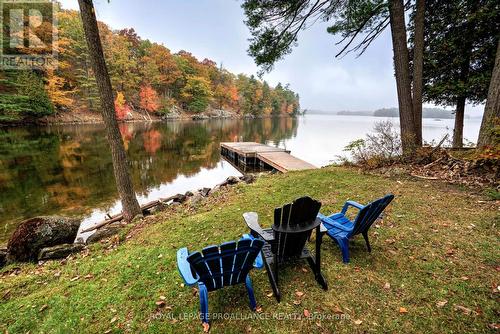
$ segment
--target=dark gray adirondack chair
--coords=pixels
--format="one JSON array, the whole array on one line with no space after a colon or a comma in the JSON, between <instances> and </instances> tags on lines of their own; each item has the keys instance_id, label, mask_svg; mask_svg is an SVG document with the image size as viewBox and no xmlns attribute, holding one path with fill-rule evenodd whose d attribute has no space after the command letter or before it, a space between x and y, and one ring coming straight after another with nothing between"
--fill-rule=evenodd
<instances>
[{"instance_id":1,"label":"dark gray adirondack chair","mask_svg":"<svg viewBox=\"0 0 500 334\"><path fill-rule=\"evenodd\" d=\"M273 292L279 303L281 297L278 285L278 278L279 266L292 259L307 259L316 279L323 289L327 290L327 283L320 270L320 248L322 235L320 231L321 220L317 216L321 203L309 197L303 197L274 210L274 223L271 228L264 229L259 225L258 218L258 214L254 212L248 212L243 215L245 221L254 237L259 237L265 241L262 252L266 269ZM313 257L305 245L314 229L316 229L315 257Z\"/></svg>"}]
</instances>

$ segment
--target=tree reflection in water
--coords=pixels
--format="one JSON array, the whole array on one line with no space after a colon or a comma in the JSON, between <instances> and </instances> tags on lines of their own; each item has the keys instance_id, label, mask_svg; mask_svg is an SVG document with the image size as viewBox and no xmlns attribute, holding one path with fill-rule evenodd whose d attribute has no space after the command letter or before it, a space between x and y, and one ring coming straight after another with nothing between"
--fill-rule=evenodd
<instances>
[{"instance_id":1,"label":"tree reflection in water","mask_svg":"<svg viewBox=\"0 0 500 334\"><path fill-rule=\"evenodd\" d=\"M0 225L0 244L6 241L19 222L26 218L38 215L88 215L95 208L107 210L114 205L117 199L109 149L105 139L105 132L102 125L63 125L44 128L22 128L0 129L0 214L2 218ZM278 144L297 135L297 119L284 117L247 120L211 120L196 122L175 121L164 123L122 123L120 129L131 166L131 175L138 195L144 199L155 189L163 185L180 186L175 183L196 175L204 170L224 169L216 174L236 175L236 171L226 163L221 161L219 145L223 141L251 141ZM201 182L195 187L204 187Z\"/></svg>"}]
</instances>

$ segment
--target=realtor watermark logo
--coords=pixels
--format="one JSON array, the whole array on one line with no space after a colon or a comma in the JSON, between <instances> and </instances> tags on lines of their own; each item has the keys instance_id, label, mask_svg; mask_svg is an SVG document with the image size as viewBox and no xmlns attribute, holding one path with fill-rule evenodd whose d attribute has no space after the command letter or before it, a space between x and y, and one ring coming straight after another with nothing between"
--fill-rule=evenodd
<instances>
[{"instance_id":1,"label":"realtor watermark logo","mask_svg":"<svg viewBox=\"0 0 500 334\"><path fill-rule=\"evenodd\" d=\"M1 15L0 20L1 27L0 46L0 68L4 69L49 68L55 68L57 65L57 47L56 49L57 35L56 3L49 0L0 0L0 11Z\"/></svg>"}]
</instances>

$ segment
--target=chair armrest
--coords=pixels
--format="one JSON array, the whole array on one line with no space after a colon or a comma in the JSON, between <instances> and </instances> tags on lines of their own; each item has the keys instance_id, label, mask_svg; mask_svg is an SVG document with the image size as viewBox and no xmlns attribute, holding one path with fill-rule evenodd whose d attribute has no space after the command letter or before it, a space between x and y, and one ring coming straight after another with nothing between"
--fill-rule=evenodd
<instances>
[{"instance_id":1,"label":"chair armrest","mask_svg":"<svg viewBox=\"0 0 500 334\"><path fill-rule=\"evenodd\" d=\"M329 229L329 226L331 226L347 232L353 231L352 230L352 229L342 225L343 224L340 224L327 217L323 217L325 218L321 218L321 219L323 223L322 225L327 229Z\"/></svg>"},{"instance_id":2,"label":"chair armrest","mask_svg":"<svg viewBox=\"0 0 500 334\"><path fill-rule=\"evenodd\" d=\"M269 239L268 234L262 228L259 224L258 221L258 214L255 212L247 212L242 215L245 221L245 222L251 231L255 232L257 234L263 239L266 241L270 241L274 239Z\"/></svg>"},{"instance_id":3,"label":"chair armrest","mask_svg":"<svg viewBox=\"0 0 500 334\"><path fill-rule=\"evenodd\" d=\"M187 285L193 285L198 282L199 278L196 274L197 278L193 277L190 264L187 260L188 254L189 256L188 251L186 247L182 248L177 251L177 266L180 274L184 281Z\"/></svg>"},{"instance_id":4,"label":"chair armrest","mask_svg":"<svg viewBox=\"0 0 500 334\"><path fill-rule=\"evenodd\" d=\"M350 206L351 206L360 210L364 208L365 206L358 203L354 201L346 201L346 202L343 207L341 213L344 214L346 213L349 207Z\"/></svg>"},{"instance_id":5,"label":"chair armrest","mask_svg":"<svg viewBox=\"0 0 500 334\"><path fill-rule=\"evenodd\" d=\"M263 259L260 251L255 259L253 264L254 268L260 269L263 268L264 262L263 264ZM256 238L249 234L244 234L241 239L256 240Z\"/></svg>"},{"instance_id":6,"label":"chair armrest","mask_svg":"<svg viewBox=\"0 0 500 334\"><path fill-rule=\"evenodd\" d=\"M264 264L262 256L262 252L259 252L258 255L255 260L253 266L257 269L262 269L264 266Z\"/></svg>"},{"instance_id":7,"label":"chair armrest","mask_svg":"<svg viewBox=\"0 0 500 334\"><path fill-rule=\"evenodd\" d=\"M322 233L322 234L327 232L329 230L323 225L325 224L321 223L320 228L320 233Z\"/></svg>"}]
</instances>

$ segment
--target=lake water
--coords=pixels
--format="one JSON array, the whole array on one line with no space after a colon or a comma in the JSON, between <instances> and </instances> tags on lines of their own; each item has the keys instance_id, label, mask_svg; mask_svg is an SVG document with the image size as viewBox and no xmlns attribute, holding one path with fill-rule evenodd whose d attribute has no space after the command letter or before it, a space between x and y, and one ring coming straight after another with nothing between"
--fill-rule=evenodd
<instances>
[{"instance_id":1,"label":"lake water","mask_svg":"<svg viewBox=\"0 0 500 334\"><path fill-rule=\"evenodd\" d=\"M220 157L219 143L225 141L256 141L288 149L294 155L317 166L327 165L339 155L345 155L343 148L351 141L362 137L373 128L374 122L386 119L373 117L322 115L309 115L297 118L273 118L246 120L175 121L163 123L121 123L120 128L131 165L132 178L141 204L160 198L204 187L212 187L231 175L241 175L238 171ZM110 155L102 125L62 125L43 128L22 128L0 129L0 244L5 243L17 225L24 219L39 215L51 215L55 214L84 217L84 228L103 220L107 212L111 214L121 211L114 182ZM453 132L453 120L440 120L424 119L424 140L440 140L444 134ZM469 119L465 121L464 137L471 141L476 141L481 119ZM393 123L398 127L398 119L392 118Z\"/></svg>"}]
</instances>

